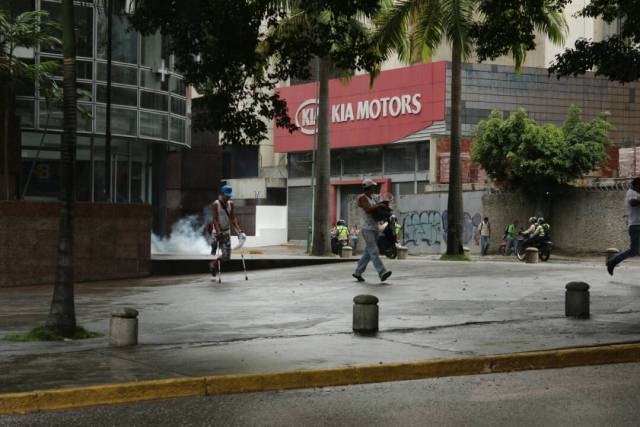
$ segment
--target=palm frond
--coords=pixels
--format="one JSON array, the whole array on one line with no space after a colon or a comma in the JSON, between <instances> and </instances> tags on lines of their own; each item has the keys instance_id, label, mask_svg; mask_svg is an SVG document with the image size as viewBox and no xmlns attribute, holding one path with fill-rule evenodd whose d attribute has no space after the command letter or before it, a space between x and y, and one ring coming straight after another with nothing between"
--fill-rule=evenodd
<instances>
[{"instance_id":1,"label":"palm frond","mask_svg":"<svg viewBox=\"0 0 640 427\"><path fill-rule=\"evenodd\" d=\"M451 44L458 43L462 52L462 58L467 59L471 54L473 47L470 32L478 4L477 0L441 0L443 27L447 35L447 39Z\"/></svg>"},{"instance_id":2,"label":"palm frond","mask_svg":"<svg viewBox=\"0 0 640 427\"><path fill-rule=\"evenodd\" d=\"M376 47L384 57L393 51L397 52L402 61L409 63L411 62L412 50L412 45L410 37L410 19L415 9L420 7L421 2L417 0L406 0L395 2L392 0L381 0L381 10L378 15L374 18L375 30L373 36L373 40Z\"/></svg>"}]
</instances>

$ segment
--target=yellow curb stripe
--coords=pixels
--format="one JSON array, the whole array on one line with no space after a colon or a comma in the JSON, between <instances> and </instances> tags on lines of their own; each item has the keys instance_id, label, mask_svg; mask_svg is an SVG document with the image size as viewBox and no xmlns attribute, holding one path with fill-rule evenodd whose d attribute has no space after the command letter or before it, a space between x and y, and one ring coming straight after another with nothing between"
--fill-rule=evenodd
<instances>
[{"instance_id":1,"label":"yellow curb stripe","mask_svg":"<svg viewBox=\"0 0 640 427\"><path fill-rule=\"evenodd\" d=\"M145 381L84 387L45 390L22 393L0 394L0 414L12 414L110 404L183 397L282 390L422 379L453 376L509 372L528 370L561 368L604 364L640 362L640 344L622 344L605 346L484 356L452 359L419 361L415 362L273 373L212 376Z\"/></svg>"}]
</instances>

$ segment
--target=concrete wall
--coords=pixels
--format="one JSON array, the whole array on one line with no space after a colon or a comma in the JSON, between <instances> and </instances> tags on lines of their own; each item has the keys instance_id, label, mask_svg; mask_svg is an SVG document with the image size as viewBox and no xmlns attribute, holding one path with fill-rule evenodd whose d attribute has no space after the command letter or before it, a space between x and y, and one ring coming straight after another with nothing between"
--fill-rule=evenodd
<instances>
[{"instance_id":1,"label":"concrete wall","mask_svg":"<svg viewBox=\"0 0 640 427\"><path fill-rule=\"evenodd\" d=\"M255 235L248 236L244 247L250 248L279 245L287 243L287 206L264 206L260 205L255 207L256 211L255 218ZM238 242L236 236L232 236L232 247L237 246Z\"/></svg>"},{"instance_id":2,"label":"concrete wall","mask_svg":"<svg viewBox=\"0 0 640 427\"><path fill-rule=\"evenodd\" d=\"M77 203L76 208L74 261L76 282L141 277L150 275L151 206L147 205L134 205L87 203ZM53 284L55 276L60 209L59 203L15 201L1 201L0 206L0 287Z\"/></svg>"},{"instance_id":3,"label":"concrete wall","mask_svg":"<svg viewBox=\"0 0 640 427\"><path fill-rule=\"evenodd\" d=\"M546 218L551 226L551 235L555 248L567 253L602 253L607 247L616 247L622 250L629 246L626 221L626 209L624 204L625 190L610 190L572 189L554 197L550 218ZM495 231L492 237L491 248L494 253L500 243L504 227L511 221L516 218L525 223L535 210L535 204L518 194L507 193L485 195L482 200L484 212L490 217Z\"/></svg>"},{"instance_id":4,"label":"concrete wall","mask_svg":"<svg viewBox=\"0 0 640 427\"><path fill-rule=\"evenodd\" d=\"M403 227L402 243L409 248L409 252L414 254L427 253L443 253L446 249L446 233L448 192L435 192L431 193L400 196L396 201L396 208L399 220ZM463 195L464 219L464 245L470 248L472 252L479 252L479 246L474 237L474 232L482 217L482 191L465 191Z\"/></svg>"}]
</instances>

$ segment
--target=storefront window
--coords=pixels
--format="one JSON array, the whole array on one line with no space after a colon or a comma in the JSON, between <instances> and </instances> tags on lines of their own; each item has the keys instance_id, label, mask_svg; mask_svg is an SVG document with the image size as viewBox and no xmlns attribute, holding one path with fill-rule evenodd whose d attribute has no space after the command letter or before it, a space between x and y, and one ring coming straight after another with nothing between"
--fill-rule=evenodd
<instances>
[{"instance_id":1,"label":"storefront window","mask_svg":"<svg viewBox=\"0 0 640 427\"><path fill-rule=\"evenodd\" d=\"M416 150L414 144L400 144L396 145L384 146L384 162L385 174L396 173L413 173L415 169L415 162Z\"/></svg>"},{"instance_id":2,"label":"storefront window","mask_svg":"<svg viewBox=\"0 0 640 427\"><path fill-rule=\"evenodd\" d=\"M291 178L305 178L311 176L312 166L312 152L304 152L302 153L290 153L288 160L288 176Z\"/></svg>"},{"instance_id":3,"label":"storefront window","mask_svg":"<svg viewBox=\"0 0 640 427\"><path fill-rule=\"evenodd\" d=\"M417 145L417 167L418 171L425 171L429 169L430 154L429 149L429 142L419 142Z\"/></svg>"},{"instance_id":4,"label":"storefront window","mask_svg":"<svg viewBox=\"0 0 640 427\"><path fill-rule=\"evenodd\" d=\"M343 154L343 171L344 175L382 174L383 153L381 147L369 147L350 150L345 150Z\"/></svg>"},{"instance_id":5,"label":"storefront window","mask_svg":"<svg viewBox=\"0 0 640 427\"><path fill-rule=\"evenodd\" d=\"M330 168L331 172L330 172L332 177L340 177L342 174L342 150L331 150Z\"/></svg>"},{"instance_id":6,"label":"storefront window","mask_svg":"<svg viewBox=\"0 0 640 427\"><path fill-rule=\"evenodd\" d=\"M77 130L81 131L92 132L92 121L93 117L92 108L91 104L78 104L77 121Z\"/></svg>"}]
</instances>

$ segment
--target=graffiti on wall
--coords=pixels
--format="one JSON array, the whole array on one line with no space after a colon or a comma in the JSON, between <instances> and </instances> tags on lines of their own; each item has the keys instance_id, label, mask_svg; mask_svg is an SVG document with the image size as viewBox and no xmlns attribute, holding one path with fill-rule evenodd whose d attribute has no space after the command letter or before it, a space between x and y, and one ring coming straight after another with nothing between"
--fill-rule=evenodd
<instances>
[{"instance_id":1,"label":"graffiti on wall","mask_svg":"<svg viewBox=\"0 0 640 427\"><path fill-rule=\"evenodd\" d=\"M425 211L400 212L403 235L402 241L404 246L412 245L417 247L423 245L430 247L438 245L446 241L447 236L448 214L446 210L441 213L435 210L423 210ZM464 244L469 244L473 238L476 230L481 221L481 213L470 214L469 212L464 212L463 221L463 240Z\"/></svg>"},{"instance_id":2,"label":"graffiti on wall","mask_svg":"<svg viewBox=\"0 0 640 427\"><path fill-rule=\"evenodd\" d=\"M415 246L419 246L423 244L430 246L440 245L443 227L442 226L442 216L438 211L430 210L419 212L400 213L403 233L403 245L411 244Z\"/></svg>"}]
</instances>

